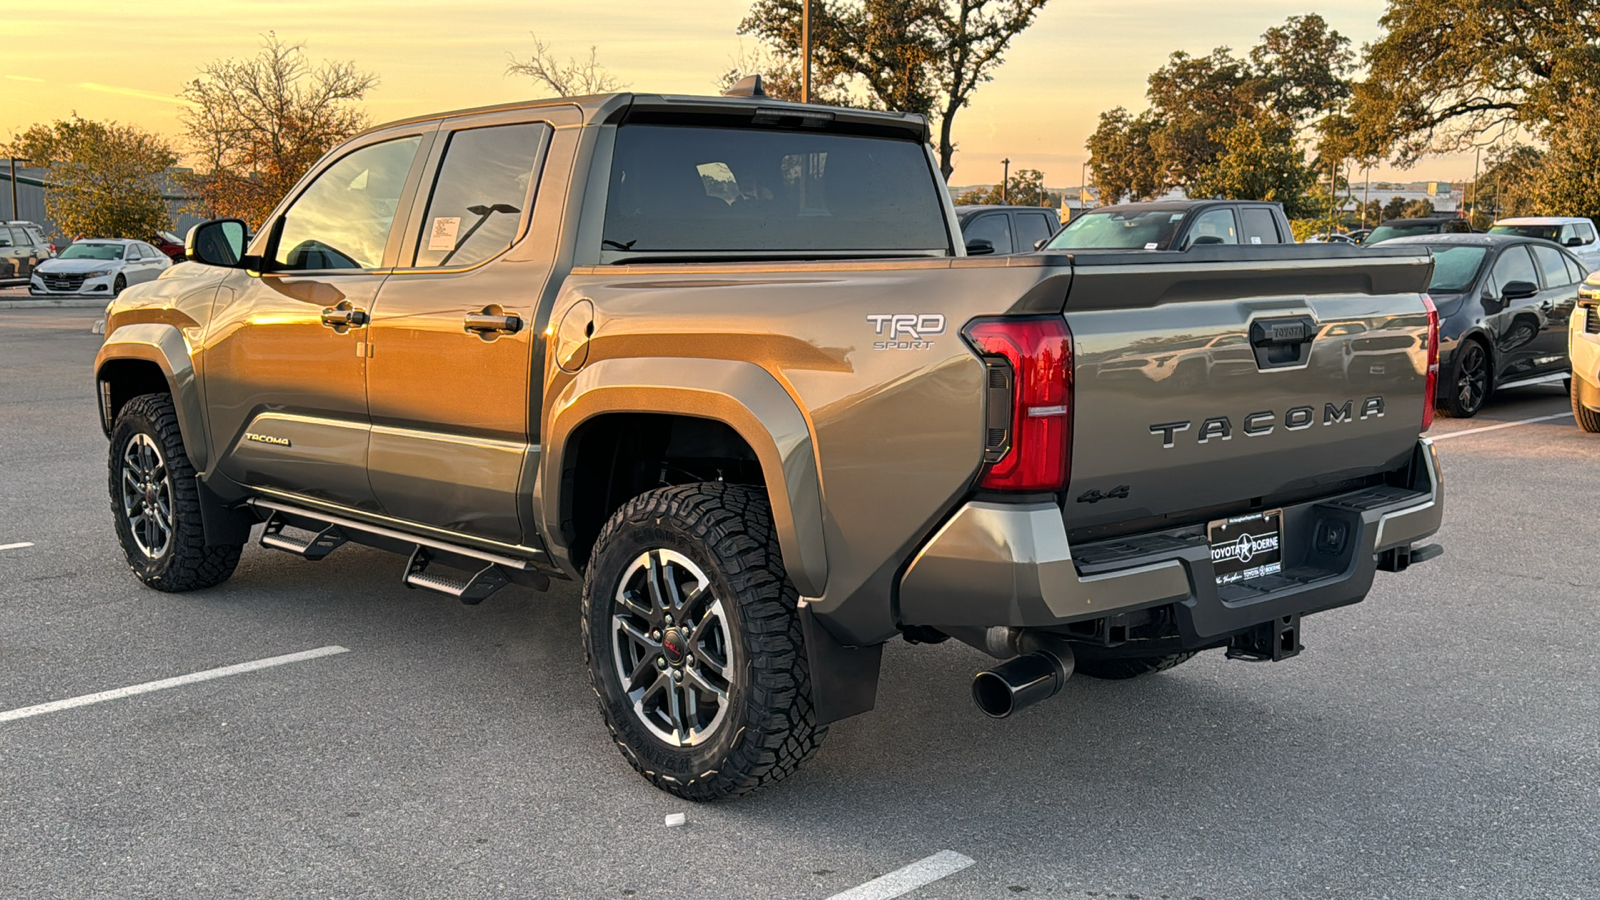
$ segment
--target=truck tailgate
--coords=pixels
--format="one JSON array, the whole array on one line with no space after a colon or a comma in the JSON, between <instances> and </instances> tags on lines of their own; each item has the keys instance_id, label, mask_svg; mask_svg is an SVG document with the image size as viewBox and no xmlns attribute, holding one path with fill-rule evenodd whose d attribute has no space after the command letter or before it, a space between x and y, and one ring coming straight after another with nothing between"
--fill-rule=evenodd
<instances>
[{"instance_id":1,"label":"truck tailgate","mask_svg":"<svg viewBox=\"0 0 1600 900\"><path fill-rule=\"evenodd\" d=\"M1072 468L1064 512L1068 529L1115 525L1118 531L1156 519L1195 521L1262 506L1403 466L1414 450L1426 399L1428 315L1422 295L1431 274L1431 258L1412 250L1348 250L1307 259L1305 248L1201 247L1180 255L1078 254L1065 310L1075 347Z\"/></svg>"}]
</instances>

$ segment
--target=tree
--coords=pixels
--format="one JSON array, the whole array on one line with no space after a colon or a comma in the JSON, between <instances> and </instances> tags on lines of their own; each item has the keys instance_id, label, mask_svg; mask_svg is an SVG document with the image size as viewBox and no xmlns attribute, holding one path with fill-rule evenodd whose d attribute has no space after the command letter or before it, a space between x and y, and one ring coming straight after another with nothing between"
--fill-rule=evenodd
<instances>
[{"instance_id":1,"label":"tree","mask_svg":"<svg viewBox=\"0 0 1600 900\"><path fill-rule=\"evenodd\" d=\"M1534 214L1537 207L1537 194L1546 152L1528 145L1514 145L1506 149L1490 153L1486 167L1477 180L1475 188L1475 206L1493 218L1500 218Z\"/></svg>"},{"instance_id":2,"label":"tree","mask_svg":"<svg viewBox=\"0 0 1600 900\"><path fill-rule=\"evenodd\" d=\"M302 44L287 44L271 32L263 36L261 50L255 58L215 61L202 68L200 76L184 88L183 96L192 105L181 114L191 147L200 158L200 171L192 180L205 215L240 217L254 227L260 227L278 202L319 158L335 145L367 126L368 119L356 104L378 82L374 75L357 70L353 62L325 62L314 68L305 57Z\"/></svg>"},{"instance_id":3,"label":"tree","mask_svg":"<svg viewBox=\"0 0 1600 900\"><path fill-rule=\"evenodd\" d=\"M1591 98L1574 104L1561 123L1551 131L1548 151L1537 170L1537 179L1534 194L1535 210L1538 214L1556 216L1581 216L1600 220L1600 104Z\"/></svg>"},{"instance_id":4,"label":"tree","mask_svg":"<svg viewBox=\"0 0 1600 900\"><path fill-rule=\"evenodd\" d=\"M1004 198L999 184L988 188L977 188L964 192L956 198L956 205L995 205L1004 202L1014 206L1049 207L1059 204L1059 195L1048 192L1044 185L1044 176L1041 170L1020 168L1009 176Z\"/></svg>"},{"instance_id":5,"label":"tree","mask_svg":"<svg viewBox=\"0 0 1600 900\"><path fill-rule=\"evenodd\" d=\"M1242 59L1224 46L1201 58L1181 51L1172 53L1167 64L1148 76L1149 109L1135 116L1120 108L1102 114L1099 126L1087 142L1096 183L1107 203L1127 197L1151 197L1173 187L1208 195L1222 189L1280 193L1302 183L1303 156L1292 168L1275 168L1276 185L1257 182L1249 186L1218 168L1229 154L1287 164L1303 130L1326 119L1348 92L1348 78L1354 59L1349 40L1328 27L1320 15L1294 16L1263 34L1261 42ZM1261 137L1251 137L1250 129L1259 129Z\"/></svg>"},{"instance_id":6,"label":"tree","mask_svg":"<svg viewBox=\"0 0 1600 900\"><path fill-rule=\"evenodd\" d=\"M1190 186L1191 196L1280 202L1290 218L1301 215L1305 194L1316 182L1316 176L1305 163L1305 153L1297 144L1294 126L1288 119L1268 117L1258 119L1243 119L1224 135L1222 153L1200 169Z\"/></svg>"},{"instance_id":7,"label":"tree","mask_svg":"<svg viewBox=\"0 0 1600 900\"><path fill-rule=\"evenodd\" d=\"M1100 203L1115 204L1127 199L1138 200L1152 199L1163 192L1166 182L1161 163L1152 147L1152 136L1156 126L1147 115L1131 116L1122 106L1100 115L1100 124L1086 142L1090 155L1089 164L1094 186L1098 188Z\"/></svg>"},{"instance_id":8,"label":"tree","mask_svg":"<svg viewBox=\"0 0 1600 900\"><path fill-rule=\"evenodd\" d=\"M1435 212L1435 208L1431 201L1424 199L1417 199L1406 204L1401 213L1401 218L1416 218L1432 216Z\"/></svg>"},{"instance_id":9,"label":"tree","mask_svg":"<svg viewBox=\"0 0 1600 900\"><path fill-rule=\"evenodd\" d=\"M523 75L533 79L559 97L573 97L609 93L627 86L598 64L597 49L591 45L587 61L571 57L565 62L558 60L550 47L538 39L535 33L533 53L525 60L518 60L514 55L507 69L507 75Z\"/></svg>"},{"instance_id":10,"label":"tree","mask_svg":"<svg viewBox=\"0 0 1600 900\"><path fill-rule=\"evenodd\" d=\"M133 126L81 119L75 115L71 119L35 125L14 139L7 153L47 169L50 188L45 197L46 213L67 236L145 239L171 227L171 214L161 194L164 171L177 162L177 154L163 138Z\"/></svg>"},{"instance_id":11,"label":"tree","mask_svg":"<svg viewBox=\"0 0 1600 900\"><path fill-rule=\"evenodd\" d=\"M941 170L948 181L957 147L952 136L958 111L969 104L978 87L991 80L1012 40L1033 23L1045 0L813 0L811 22L814 97L836 102L929 115L937 120ZM801 14L801 0L756 0L738 31L758 37L782 66L782 86L790 87L798 82Z\"/></svg>"},{"instance_id":12,"label":"tree","mask_svg":"<svg viewBox=\"0 0 1600 900\"><path fill-rule=\"evenodd\" d=\"M1404 217L1408 202L1404 197L1394 196L1382 207L1382 213L1380 221Z\"/></svg>"},{"instance_id":13,"label":"tree","mask_svg":"<svg viewBox=\"0 0 1600 900\"><path fill-rule=\"evenodd\" d=\"M1594 37L1600 33L1600 5L1590 0L1391 0L1380 22L1386 34L1363 51L1367 78L1354 86L1350 113L1359 154L1374 158L1390 155L1398 165L1409 165L1426 153L1457 150L1476 142L1493 141L1522 128L1542 137L1564 120L1573 101L1600 91L1600 49Z\"/></svg>"}]
</instances>

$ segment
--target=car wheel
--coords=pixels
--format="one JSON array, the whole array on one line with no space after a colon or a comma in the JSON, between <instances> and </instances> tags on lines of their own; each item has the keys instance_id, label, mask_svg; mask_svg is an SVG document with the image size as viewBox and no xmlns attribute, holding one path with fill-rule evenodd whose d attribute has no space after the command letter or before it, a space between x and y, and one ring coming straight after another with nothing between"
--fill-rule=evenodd
<instances>
[{"instance_id":1,"label":"car wheel","mask_svg":"<svg viewBox=\"0 0 1600 900\"><path fill-rule=\"evenodd\" d=\"M827 730L814 722L807 660L797 610L797 593L785 574L765 493L749 486L705 482L659 489L634 498L613 515L596 542L585 576L582 618L586 664L611 735L629 764L659 788L689 800L712 800L740 795L788 776L815 753Z\"/></svg>"},{"instance_id":2,"label":"car wheel","mask_svg":"<svg viewBox=\"0 0 1600 900\"><path fill-rule=\"evenodd\" d=\"M1198 651L1149 656L1145 655L1133 656L1093 658L1078 657L1074 665L1074 673L1102 680L1124 680L1167 670L1183 663L1195 656Z\"/></svg>"},{"instance_id":3,"label":"car wheel","mask_svg":"<svg viewBox=\"0 0 1600 900\"><path fill-rule=\"evenodd\" d=\"M126 288L127 282L125 278L122 274L118 274L114 280L112 288L112 296L118 296Z\"/></svg>"},{"instance_id":4,"label":"car wheel","mask_svg":"<svg viewBox=\"0 0 1600 900\"><path fill-rule=\"evenodd\" d=\"M1489 356L1482 342L1475 339L1468 339L1461 344L1452 363L1447 393L1438 404L1438 409L1450 417L1467 418L1475 416L1481 409L1492 387Z\"/></svg>"},{"instance_id":5,"label":"car wheel","mask_svg":"<svg viewBox=\"0 0 1600 900\"><path fill-rule=\"evenodd\" d=\"M109 462L109 487L116 532L132 572L147 585L165 592L181 592L210 587L229 579L238 562L243 544L209 545L205 540L195 471L186 454L170 394L145 394L128 401L119 412L112 433Z\"/></svg>"},{"instance_id":6,"label":"car wheel","mask_svg":"<svg viewBox=\"0 0 1600 900\"><path fill-rule=\"evenodd\" d=\"M1579 428L1586 433L1600 433L1600 411L1589 410L1583 403L1582 398L1581 384L1569 379L1569 394L1573 415Z\"/></svg>"}]
</instances>

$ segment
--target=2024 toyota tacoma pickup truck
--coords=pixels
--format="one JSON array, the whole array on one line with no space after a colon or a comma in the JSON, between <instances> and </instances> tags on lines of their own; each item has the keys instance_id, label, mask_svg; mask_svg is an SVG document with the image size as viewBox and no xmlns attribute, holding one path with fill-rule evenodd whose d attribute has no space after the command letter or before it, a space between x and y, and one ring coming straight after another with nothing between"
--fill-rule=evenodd
<instances>
[{"instance_id":1,"label":"2024 toyota tacoma pickup truck","mask_svg":"<svg viewBox=\"0 0 1600 900\"><path fill-rule=\"evenodd\" d=\"M692 800L733 796L789 775L818 748L828 723L873 707L884 642L960 639L1003 661L974 678L974 700L996 717L1053 694L1072 672L1117 679L1165 669L1208 647L1258 661L1297 653L1302 616L1362 600L1375 576L1433 555L1442 506L1440 472L1427 439L1437 348L1427 255L1413 248L1204 246L1181 253L1062 253L967 258L921 117L784 103L754 92L732 97L617 95L501 106L406 120L359 134L318 163L248 242L243 222L219 219L191 231L186 262L113 301L95 367L116 530L134 574L158 591L205 589L228 579L255 527L263 546L321 560L353 541L403 553L402 583L478 602L506 583L582 582L583 649L602 712L626 760L659 787Z\"/></svg>"}]
</instances>

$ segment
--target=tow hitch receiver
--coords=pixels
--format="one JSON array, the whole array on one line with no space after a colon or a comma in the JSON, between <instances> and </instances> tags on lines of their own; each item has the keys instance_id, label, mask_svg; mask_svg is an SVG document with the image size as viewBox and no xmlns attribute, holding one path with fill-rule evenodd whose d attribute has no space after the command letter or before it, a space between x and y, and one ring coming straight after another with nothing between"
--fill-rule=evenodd
<instances>
[{"instance_id":1,"label":"tow hitch receiver","mask_svg":"<svg viewBox=\"0 0 1600 900\"><path fill-rule=\"evenodd\" d=\"M1299 613L1280 617L1254 627L1247 631L1232 638L1227 650L1227 658L1251 661L1280 661L1297 655L1303 648L1298 639L1300 618Z\"/></svg>"}]
</instances>

